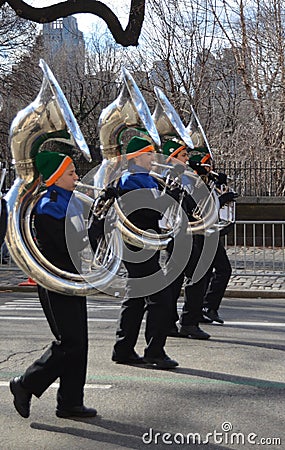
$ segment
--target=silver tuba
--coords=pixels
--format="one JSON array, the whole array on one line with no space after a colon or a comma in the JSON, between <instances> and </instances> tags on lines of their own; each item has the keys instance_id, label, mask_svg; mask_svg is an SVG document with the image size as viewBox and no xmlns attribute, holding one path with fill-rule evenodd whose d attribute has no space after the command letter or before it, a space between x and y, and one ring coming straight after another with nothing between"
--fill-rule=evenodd
<instances>
[{"instance_id":1,"label":"silver tuba","mask_svg":"<svg viewBox=\"0 0 285 450\"><path fill-rule=\"evenodd\" d=\"M206 134L204 130L197 114L195 111L193 106L191 104L191 110L192 114L190 124L186 127L191 137L195 142L195 147L203 147L205 144L207 148L212 160L214 161L214 156L207 138ZM231 201L222 206L221 209L219 206L219 215L218 222L214 224L214 228L220 231L225 229L235 222L236 214L236 201ZM218 197L224 193L229 192L233 192L232 188L226 184L221 185L219 189L213 181L209 183L214 195ZM198 130L194 132L192 130L192 122L196 122ZM212 170L209 170L213 178L217 178L219 175ZM228 180L231 179L227 176Z\"/></svg>"},{"instance_id":2,"label":"silver tuba","mask_svg":"<svg viewBox=\"0 0 285 450\"><path fill-rule=\"evenodd\" d=\"M191 149L195 148L194 147L192 140L189 134L183 124L180 117L166 96L161 89L156 86L153 88L157 98L156 106L152 116L154 122L156 127L159 134L162 139L168 139L174 137L178 137Z\"/></svg>"},{"instance_id":3,"label":"silver tuba","mask_svg":"<svg viewBox=\"0 0 285 450\"><path fill-rule=\"evenodd\" d=\"M124 133L128 130L135 129L137 134L141 133L149 136L155 146L160 147L160 138L149 109L142 95L133 78L127 70L123 67L122 72L123 85L119 96L109 106L102 111L99 120L99 132L102 154L104 159L100 167L97 171L94 177L94 184L99 192L112 182L117 180L121 177L124 167L124 156L121 152ZM116 225L122 235L124 241L140 248L159 249L165 249L173 236L173 229L162 234L157 234L140 229L128 220L121 207L119 200L115 200L113 204L117 218Z\"/></svg>"},{"instance_id":4,"label":"silver tuba","mask_svg":"<svg viewBox=\"0 0 285 450\"><path fill-rule=\"evenodd\" d=\"M121 137L125 129L142 127L149 135L156 146L160 147L160 138L144 98L130 73L124 68L122 68L122 79L123 83L121 91L118 97L107 107L101 112L98 123L100 141L103 158L110 159L121 154Z\"/></svg>"},{"instance_id":5,"label":"silver tuba","mask_svg":"<svg viewBox=\"0 0 285 450\"><path fill-rule=\"evenodd\" d=\"M32 230L32 210L41 193L41 186L40 179L34 164L34 158L43 143L49 140L55 140L67 143L73 146L77 146L87 160L91 159L88 147L65 97L53 74L47 64L41 59L39 64L43 72L43 80L39 94L33 102L17 114L12 123L10 129L9 141L15 165L17 177L13 185L5 197L7 203L8 219L6 240L9 251L16 264L31 278L44 287L53 291L70 295L86 295L94 293L97 289L109 283L120 266L120 259L110 257L104 265L95 270L83 275L66 272L52 265L42 254L36 244ZM115 247L117 242L112 242Z\"/></svg>"},{"instance_id":6,"label":"silver tuba","mask_svg":"<svg viewBox=\"0 0 285 450\"><path fill-rule=\"evenodd\" d=\"M213 193L208 191L199 177L190 168L184 172L191 181L191 187L184 187L189 194L192 195L197 204L197 207L193 213L193 216L195 220L188 223L188 232L195 234L203 234L217 222L218 218L217 212L218 208L217 200ZM154 89L157 99L157 103L152 116L157 129L162 140L177 138L183 142L189 149L194 149L194 144L188 130L183 124L178 114L170 102L160 88L156 87ZM176 215L174 211L172 215Z\"/></svg>"}]
</instances>

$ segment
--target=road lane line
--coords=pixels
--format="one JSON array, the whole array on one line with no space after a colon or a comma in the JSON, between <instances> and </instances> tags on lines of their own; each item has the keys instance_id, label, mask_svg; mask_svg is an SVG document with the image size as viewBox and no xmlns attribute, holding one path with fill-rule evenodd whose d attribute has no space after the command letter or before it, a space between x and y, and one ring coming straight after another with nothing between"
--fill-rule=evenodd
<instances>
[{"instance_id":1,"label":"road lane line","mask_svg":"<svg viewBox=\"0 0 285 450\"><path fill-rule=\"evenodd\" d=\"M84 388L91 389L109 389L113 386L110 384L93 384L89 383L84 385ZM0 387L9 387L9 381L0 381ZM50 387L58 389L59 387L59 383L53 383Z\"/></svg>"}]
</instances>

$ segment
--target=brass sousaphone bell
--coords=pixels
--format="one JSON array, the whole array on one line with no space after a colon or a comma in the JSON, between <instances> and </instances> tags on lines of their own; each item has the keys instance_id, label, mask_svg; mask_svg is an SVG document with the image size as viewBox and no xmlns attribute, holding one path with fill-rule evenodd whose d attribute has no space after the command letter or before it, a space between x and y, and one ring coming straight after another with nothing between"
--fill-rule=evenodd
<instances>
[{"instance_id":1,"label":"brass sousaphone bell","mask_svg":"<svg viewBox=\"0 0 285 450\"><path fill-rule=\"evenodd\" d=\"M42 145L49 140L61 141L76 147L81 151L87 160L91 159L88 147L65 97L57 81L45 61L41 59L39 64L43 72L43 80L39 94L33 102L17 114L11 125L9 139L12 156L15 161L15 165L17 177L13 185L5 197L7 203L8 219L6 238L8 249L14 261L28 276L47 289L61 293L72 295L86 295L94 293L99 288L110 283L120 265L120 258L105 258L106 264L89 273L83 275L66 272L52 265L41 253L35 242L31 224L32 212L34 206L41 194L39 177L34 164L34 158Z\"/></svg>"}]
</instances>

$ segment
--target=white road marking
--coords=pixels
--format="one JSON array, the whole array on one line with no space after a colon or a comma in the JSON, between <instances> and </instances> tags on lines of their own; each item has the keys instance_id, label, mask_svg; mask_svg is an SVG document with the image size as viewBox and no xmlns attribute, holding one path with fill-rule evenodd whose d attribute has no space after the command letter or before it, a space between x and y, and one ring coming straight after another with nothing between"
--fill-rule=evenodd
<instances>
[{"instance_id":1,"label":"white road marking","mask_svg":"<svg viewBox=\"0 0 285 450\"><path fill-rule=\"evenodd\" d=\"M20 321L18 320L31 321L42 321L42 320L46 321L45 315L44 317L34 317L28 316L30 317L22 316L0 316L0 320L15 320ZM102 321L109 322L117 322L117 319L113 319L101 318L103 319L97 318L88 318L88 321L102 322Z\"/></svg>"},{"instance_id":2,"label":"white road marking","mask_svg":"<svg viewBox=\"0 0 285 450\"><path fill-rule=\"evenodd\" d=\"M227 325L234 326L239 325L256 326L275 327L285 327L285 322L281 323L275 322L259 322L241 321L225 321L224 324Z\"/></svg>"},{"instance_id":3,"label":"white road marking","mask_svg":"<svg viewBox=\"0 0 285 450\"><path fill-rule=\"evenodd\" d=\"M37 297L27 297L23 299L10 299L2 305L0 305L0 310L5 311L39 311L43 312ZM285 322L281 322L241 321L233 321L231 320L223 322L225 326L236 326L267 327L285 327ZM87 307L89 312L91 311L116 310L121 308L120 304L114 301L114 304L102 305L98 304L94 304L91 302L87 301ZM22 316L0 316L0 320L30 321L46 321L44 314L40 317ZM117 322L117 318L112 319L104 318L89 318L88 321L91 322L109 322L113 323Z\"/></svg>"},{"instance_id":4,"label":"white road marking","mask_svg":"<svg viewBox=\"0 0 285 450\"><path fill-rule=\"evenodd\" d=\"M110 384L90 384L90 383L84 385L84 388L91 389L109 389L113 386ZM9 381L0 381L0 387L9 387ZM58 388L59 387L59 383L53 383L50 387L54 388Z\"/></svg>"},{"instance_id":5,"label":"white road marking","mask_svg":"<svg viewBox=\"0 0 285 450\"><path fill-rule=\"evenodd\" d=\"M259 326L266 327L285 327L285 322L261 322L239 321L226 321L225 320L224 325L235 326L246 326L261 327ZM0 320L11 320L22 321L20 320L27 321L46 321L46 317L34 317L28 316L30 317L22 316L0 316ZM104 318L88 318L88 322L113 322L113 323L117 322L117 318L112 319Z\"/></svg>"},{"instance_id":6,"label":"white road marking","mask_svg":"<svg viewBox=\"0 0 285 450\"><path fill-rule=\"evenodd\" d=\"M9 300L2 305L0 305L0 310L11 311L17 310L18 311L30 311L28 310L37 311L42 311L42 308L38 299L26 298L24 299L17 299ZM113 305L95 305L87 301L87 307L88 311L97 310L95 311L102 310L107 310L120 309L121 305L117 303Z\"/></svg>"}]
</instances>

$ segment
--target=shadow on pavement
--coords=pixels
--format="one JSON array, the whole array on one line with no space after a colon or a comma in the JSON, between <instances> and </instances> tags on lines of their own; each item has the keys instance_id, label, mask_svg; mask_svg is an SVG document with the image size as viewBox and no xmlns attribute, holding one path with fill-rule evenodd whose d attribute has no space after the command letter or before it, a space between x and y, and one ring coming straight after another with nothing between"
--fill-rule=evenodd
<instances>
[{"instance_id":1,"label":"shadow on pavement","mask_svg":"<svg viewBox=\"0 0 285 450\"><path fill-rule=\"evenodd\" d=\"M264 388L268 389L268 388L281 390L285 390L285 383L281 382L271 381L259 379L248 377L243 377L232 374L227 374L219 372L212 372L195 369L184 369L179 367L175 369L177 373L192 376L205 378L209 379L222 381L233 384L240 385L253 386L259 388Z\"/></svg>"},{"instance_id":2,"label":"shadow on pavement","mask_svg":"<svg viewBox=\"0 0 285 450\"><path fill-rule=\"evenodd\" d=\"M73 419L73 421L82 422L103 428L114 433L87 430L82 428L64 427L35 422L30 423L30 427L34 429L39 430L56 433L68 434L93 441L99 442L110 443L124 448L137 450L146 446L151 449L164 449L169 442L161 443L162 442L155 442L155 435L159 437L158 439L161 441L161 437L165 434L170 434L164 432L155 430L154 435L150 436L149 429L146 433L146 428L135 425L133 423L127 424L103 419L99 416L95 418L84 420ZM191 445L199 445L199 449L205 449L209 450L213 449L220 450L227 448L216 444L213 446L208 443L205 446L201 441L196 441L195 435L190 438L195 440L188 443L187 448ZM175 449L185 448L185 445L179 445L179 441L176 445L173 441L170 448ZM143 436L145 436L146 442L143 441Z\"/></svg>"}]
</instances>

